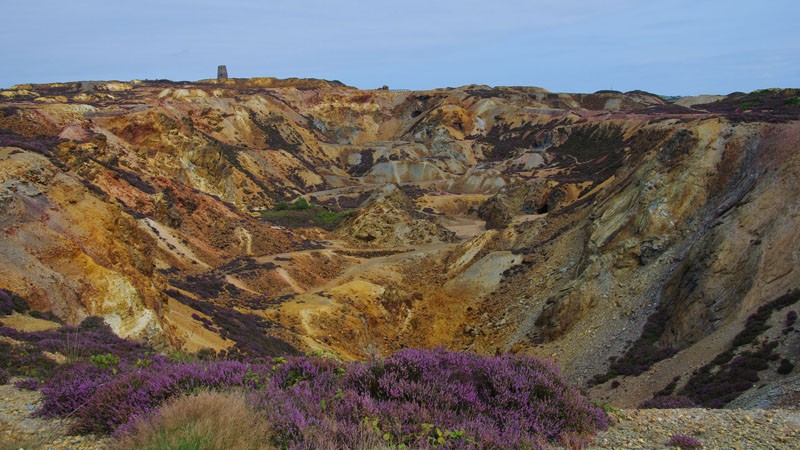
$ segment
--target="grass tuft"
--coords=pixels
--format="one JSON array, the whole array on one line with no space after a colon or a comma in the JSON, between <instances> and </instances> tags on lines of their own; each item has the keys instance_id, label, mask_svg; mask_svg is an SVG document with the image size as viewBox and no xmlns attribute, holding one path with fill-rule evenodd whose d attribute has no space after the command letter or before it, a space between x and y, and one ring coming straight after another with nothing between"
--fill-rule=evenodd
<instances>
[{"instance_id":1,"label":"grass tuft","mask_svg":"<svg viewBox=\"0 0 800 450\"><path fill-rule=\"evenodd\" d=\"M225 393L204 391L192 395L175 398L158 409L152 416L135 421L117 444L117 450L149 449L158 450L190 449L195 450L219 450L232 449L253 450L275 448L265 442L265 438L272 431L269 423L252 407L246 402L246 395L242 392L231 392Z\"/></svg>"}]
</instances>

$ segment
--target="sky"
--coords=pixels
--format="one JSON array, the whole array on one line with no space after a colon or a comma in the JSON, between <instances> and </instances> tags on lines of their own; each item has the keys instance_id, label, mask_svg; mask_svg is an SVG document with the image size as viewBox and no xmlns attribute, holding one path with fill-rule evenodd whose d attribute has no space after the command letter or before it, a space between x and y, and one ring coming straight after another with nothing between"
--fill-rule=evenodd
<instances>
[{"instance_id":1,"label":"sky","mask_svg":"<svg viewBox=\"0 0 800 450\"><path fill-rule=\"evenodd\" d=\"M336 80L361 88L429 89L474 84L497 86L540 86L554 92L592 92L604 89L625 91L639 89L663 95L723 94L773 87L800 87L800 3L796 0L727 1L717 0L480 0L406 0L402 1L308 0L140 0L136 1L100 0L1 0L0 9L4 18L0 33L0 88L25 83L93 80L169 79L177 81L215 78L218 64L226 64L230 77L304 77Z\"/></svg>"}]
</instances>

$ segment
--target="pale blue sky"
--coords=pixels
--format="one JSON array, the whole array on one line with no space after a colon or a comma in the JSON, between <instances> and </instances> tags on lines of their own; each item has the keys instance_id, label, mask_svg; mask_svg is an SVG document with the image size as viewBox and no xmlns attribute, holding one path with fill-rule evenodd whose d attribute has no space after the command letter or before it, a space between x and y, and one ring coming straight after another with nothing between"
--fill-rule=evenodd
<instances>
[{"instance_id":1,"label":"pale blue sky","mask_svg":"<svg viewBox=\"0 0 800 450\"><path fill-rule=\"evenodd\" d=\"M431 88L471 84L540 86L557 92L591 92L602 89L632 90L640 89L663 94L725 93L771 87L800 87L800 3L796 0L727 1L717 0L507 0L408 0L404 1L304 0L143 0L133 1L99 0L2 0L0 35L0 88L27 82L150 79L194 80L215 77L217 64L226 64L231 77L273 76L336 79L356 87Z\"/></svg>"}]
</instances>

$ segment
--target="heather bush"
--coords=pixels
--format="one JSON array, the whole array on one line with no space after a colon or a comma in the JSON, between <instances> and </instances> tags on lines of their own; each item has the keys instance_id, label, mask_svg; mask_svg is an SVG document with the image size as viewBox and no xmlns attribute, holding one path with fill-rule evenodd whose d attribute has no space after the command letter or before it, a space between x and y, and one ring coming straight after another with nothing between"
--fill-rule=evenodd
<instances>
[{"instance_id":1,"label":"heather bush","mask_svg":"<svg viewBox=\"0 0 800 450\"><path fill-rule=\"evenodd\" d=\"M691 398L679 395L670 395L668 396L657 396L649 400L642 402L639 406L640 408L661 409L693 408L697 406Z\"/></svg>"},{"instance_id":2,"label":"heather bush","mask_svg":"<svg viewBox=\"0 0 800 450\"><path fill-rule=\"evenodd\" d=\"M604 383L620 375L633 376L639 375L645 372L655 363L673 356L677 352L674 348L661 346L657 343L664 331L668 317L666 310L660 309L648 317L640 336L623 355L612 360L607 373L594 375L587 383L590 387L595 385Z\"/></svg>"},{"instance_id":3,"label":"heather bush","mask_svg":"<svg viewBox=\"0 0 800 450\"><path fill-rule=\"evenodd\" d=\"M6 316L11 315L14 311L13 304L10 297L6 296L4 291L0 291L0 316Z\"/></svg>"},{"instance_id":4,"label":"heather bush","mask_svg":"<svg viewBox=\"0 0 800 450\"><path fill-rule=\"evenodd\" d=\"M712 408L721 408L750 388L759 380L758 372L769 368L769 361L778 356L772 352L778 344L772 342L763 344L760 348L754 351L744 351L734 357L732 351L727 352L701 368L690 378L679 394L690 398L699 405Z\"/></svg>"},{"instance_id":5,"label":"heather bush","mask_svg":"<svg viewBox=\"0 0 800 450\"><path fill-rule=\"evenodd\" d=\"M101 317L95 316L88 316L79 324L78 329L85 331L90 331L99 333L104 334L114 334L110 327Z\"/></svg>"},{"instance_id":6,"label":"heather bush","mask_svg":"<svg viewBox=\"0 0 800 450\"><path fill-rule=\"evenodd\" d=\"M164 357L149 357L150 364L119 363L117 375L107 368L84 363L70 366L42 388L45 398L40 414L46 416L75 416L76 432L116 432L126 442L148 436L167 439L175 446L182 439L197 443L200 448L216 448L191 428L182 435L169 426L162 404L183 405L177 410L188 409L193 400L180 403L178 399L200 390L225 391L232 388L248 392L249 406L258 416L252 427L270 424L262 442L280 448L381 448L543 448L547 442L575 443L608 424L605 414L563 381L555 364L528 357L509 355L489 357L438 350L402 350L386 360L346 363L319 356L291 356L248 362L226 360L177 362Z\"/></svg>"},{"instance_id":7,"label":"heather bush","mask_svg":"<svg viewBox=\"0 0 800 450\"><path fill-rule=\"evenodd\" d=\"M386 360L343 365L319 358L292 358L277 368L270 382L259 394L259 405L274 425L273 444L301 449L311 436L325 436L336 446L346 447L354 436L363 433L365 427L388 444L424 448L539 447L543 441L556 441L606 428L608 420L600 409L592 406L572 388L563 383L554 365L531 358L508 355L493 358L438 350L402 350Z\"/></svg>"},{"instance_id":8,"label":"heather bush","mask_svg":"<svg viewBox=\"0 0 800 450\"><path fill-rule=\"evenodd\" d=\"M45 352L64 355L69 363L79 363L87 361L87 358L94 358L93 365L103 365L108 369L122 361L134 361L144 357L153 350L144 344L117 337L102 319L90 317L85 320L78 327L63 326L58 329L34 332L26 332L6 327L0 327L0 336L5 336L21 343L0 342L0 367L14 375L44 379L52 377L57 368L57 364L52 355L48 356Z\"/></svg>"},{"instance_id":9,"label":"heather bush","mask_svg":"<svg viewBox=\"0 0 800 450\"><path fill-rule=\"evenodd\" d=\"M30 310L30 306L26 300L10 291L0 288L0 316L10 315L14 312L23 313Z\"/></svg>"},{"instance_id":10,"label":"heather bush","mask_svg":"<svg viewBox=\"0 0 800 450\"><path fill-rule=\"evenodd\" d=\"M56 366L55 362L44 356L41 350L32 345L25 343L18 345L7 342L0 341L0 369L7 371L10 375L14 375L30 377L46 377L50 375ZM0 335L9 335L8 330L13 330L9 328L0 328Z\"/></svg>"},{"instance_id":11,"label":"heather bush","mask_svg":"<svg viewBox=\"0 0 800 450\"><path fill-rule=\"evenodd\" d=\"M0 385L8 384L10 377L9 373L5 370L1 368L0 369Z\"/></svg>"},{"instance_id":12,"label":"heather bush","mask_svg":"<svg viewBox=\"0 0 800 450\"><path fill-rule=\"evenodd\" d=\"M740 347L753 342L765 331L769 328L768 321L774 311L785 307L800 301L800 289L796 289L789 291L785 294L772 301L759 307L755 313L748 317L747 321L743 330L734 338L733 347ZM787 322L789 318L787 314Z\"/></svg>"},{"instance_id":13,"label":"heather bush","mask_svg":"<svg viewBox=\"0 0 800 450\"><path fill-rule=\"evenodd\" d=\"M35 391L39 389L42 383L39 379L33 378L23 378L14 382L14 386L20 389Z\"/></svg>"},{"instance_id":14,"label":"heather bush","mask_svg":"<svg viewBox=\"0 0 800 450\"><path fill-rule=\"evenodd\" d=\"M749 316L743 330L734 337L730 348L716 357L708 364L700 368L688 381L679 394L690 398L699 405L714 408L721 408L755 385L759 380L759 372L768 369L770 362L781 358L774 350L779 344L774 341L766 341L755 347L760 336L770 327L768 322L775 311L788 307L800 300L800 289L794 289L762 306ZM787 370L788 366L781 364L777 369ZM787 312L786 323L792 318ZM750 349L740 351L742 347Z\"/></svg>"},{"instance_id":15,"label":"heather bush","mask_svg":"<svg viewBox=\"0 0 800 450\"><path fill-rule=\"evenodd\" d=\"M62 319L56 315L51 311L45 311L31 310L27 312L29 316L36 318L53 322L63 325L64 323Z\"/></svg>"},{"instance_id":16,"label":"heather bush","mask_svg":"<svg viewBox=\"0 0 800 450\"><path fill-rule=\"evenodd\" d=\"M659 397L667 397L672 396L677 386L677 385L681 378L680 376L674 376L670 383L660 390L656 392L653 396L654 398Z\"/></svg>"},{"instance_id":17,"label":"heather bush","mask_svg":"<svg viewBox=\"0 0 800 450\"><path fill-rule=\"evenodd\" d=\"M112 432L135 416L148 413L170 398L192 392L198 389L218 389L243 386L248 383L247 375L251 370L248 364L235 361L216 361L208 364L194 363L176 363L160 358L147 367L121 371L119 375L97 385L94 391L87 400L76 408L75 415L76 419L75 432Z\"/></svg>"},{"instance_id":18,"label":"heather bush","mask_svg":"<svg viewBox=\"0 0 800 450\"><path fill-rule=\"evenodd\" d=\"M30 348L37 352L45 351L62 354L72 361L81 360L93 355L112 354L124 359L137 358L153 350L141 343L121 338L115 334L101 318L89 317L82 322L78 327L68 326L63 326L57 329L34 332L23 332L8 328L0 328L0 334L28 343Z\"/></svg>"},{"instance_id":19,"label":"heather bush","mask_svg":"<svg viewBox=\"0 0 800 450\"><path fill-rule=\"evenodd\" d=\"M780 373L778 374L786 375L790 374L794 369L794 364L789 360L785 358L782 358L776 372Z\"/></svg>"},{"instance_id":20,"label":"heather bush","mask_svg":"<svg viewBox=\"0 0 800 450\"><path fill-rule=\"evenodd\" d=\"M667 443L667 445L678 447L682 449L693 449L702 448L703 446L701 442L695 438L687 435L680 434L676 434L671 436L670 440Z\"/></svg>"},{"instance_id":21,"label":"heather bush","mask_svg":"<svg viewBox=\"0 0 800 450\"><path fill-rule=\"evenodd\" d=\"M798 315L796 311L792 310L787 313L785 320L785 327L789 327L793 326L796 322L798 317Z\"/></svg>"},{"instance_id":22,"label":"heather bush","mask_svg":"<svg viewBox=\"0 0 800 450\"><path fill-rule=\"evenodd\" d=\"M107 384L112 380L113 374L109 371L103 370L86 363L78 363L58 368L54 376L42 386L40 390L43 394L43 402L36 414L45 417L65 417L73 415L88 402L98 388Z\"/></svg>"},{"instance_id":23,"label":"heather bush","mask_svg":"<svg viewBox=\"0 0 800 450\"><path fill-rule=\"evenodd\" d=\"M219 328L211 331L219 332L221 337L232 340L236 343L235 347L227 351L230 357L245 358L264 357L299 353L294 347L285 341L270 335L271 328L282 326L279 324L270 322L256 315L239 312L234 309L218 306L210 302L199 302L192 299L175 290L167 290L166 293L180 302L209 316ZM210 323L206 323L205 327L209 329Z\"/></svg>"}]
</instances>

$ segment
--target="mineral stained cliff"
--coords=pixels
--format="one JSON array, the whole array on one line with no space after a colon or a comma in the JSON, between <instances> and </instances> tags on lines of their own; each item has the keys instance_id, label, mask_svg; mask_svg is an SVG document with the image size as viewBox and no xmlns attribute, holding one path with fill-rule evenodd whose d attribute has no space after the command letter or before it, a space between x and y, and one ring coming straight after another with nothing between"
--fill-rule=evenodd
<instances>
[{"instance_id":1,"label":"mineral stained cliff","mask_svg":"<svg viewBox=\"0 0 800 450\"><path fill-rule=\"evenodd\" d=\"M514 351L555 358L574 381L589 382L594 397L629 407L668 387L679 392L704 365L711 374L726 370L716 356L768 348L775 355L754 386L797 382L797 373L775 374L779 358L795 362L800 354L800 335L784 318L798 307L800 243L800 92L788 89L681 100L672 104L644 91L555 94L540 88L469 86L420 92L366 91L320 80L262 78L175 83L166 81L88 82L17 86L0 92L0 287L73 324L88 315L102 315L117 333L189 350L246 348L245 341L265 339L302 350L328 350L350 359L386 354L404 346L437 346L487 353ZM735 339L761 310L762 318L752 340ZM653 360L634 371L622 363L643 353Z\"/></svg>"}]
</instances>

